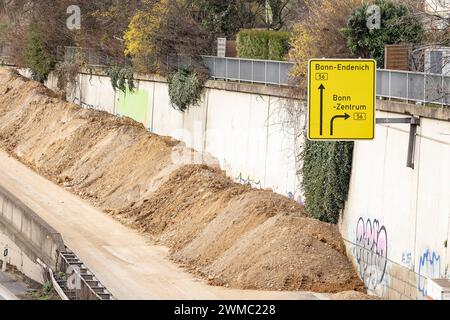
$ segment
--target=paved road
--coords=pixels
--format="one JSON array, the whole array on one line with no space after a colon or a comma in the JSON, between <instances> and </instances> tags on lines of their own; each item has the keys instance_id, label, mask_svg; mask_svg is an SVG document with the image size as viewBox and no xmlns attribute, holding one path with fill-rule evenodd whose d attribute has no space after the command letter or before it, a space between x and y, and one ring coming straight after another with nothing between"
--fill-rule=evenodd
<instances>
[{"instance_id":1,"label":"paved road","mask_svg":"<svg viewBox=\"0 0 450 320\"><path fill-rule=\"evenodd\" d=\"M24 295L27 293L28 289L26 285L16 279L11 275L4 273L0 271L0 300L19 300L18 295Z\"/></svg>"},{"instance_id":2,"label":"paved road","mask_svg":"<svg viewBox=\"0 0 450 320\"><path fill-rule=\"evenodd\" d=\"M91 206L90 204L37 174L4 152L0 151L0 184L13 193L37 213L61 234L67 246L74 251L116 298L121 299L234 299L242 300L251 299L318 299L318 297L327 297L305 292L276 292L233 290L210 286L179 268L168 259L168 248L149 244L146 238L135 231L126 227L104 213Z\"/></svg>"}]
</instances>

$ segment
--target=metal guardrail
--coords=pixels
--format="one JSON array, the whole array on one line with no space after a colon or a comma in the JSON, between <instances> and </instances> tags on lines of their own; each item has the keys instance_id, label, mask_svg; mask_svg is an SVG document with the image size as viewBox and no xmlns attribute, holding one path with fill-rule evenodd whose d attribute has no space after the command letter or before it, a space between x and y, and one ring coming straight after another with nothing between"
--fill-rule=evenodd
<instances>
[{"instance_id":1,"label":"metal guardrail","mask_svg":"<svg viewBox=\"0 0 450 320\"><path fill-rule=\"evenodd\" d=\"M264 60L233 58L225 58L209 56L202 56L204 64L208 69L212 78L215 79L221 79L231 81L245 82L286 86L292 85L289 75L295 64L291 62Z\"/></svg>"},{"instance_id":2,"label":"metal guardrail","mask_svg":"<svg viewBox=\"0 0 450 320\"><path fill-rule=\"evenodd\" d=\"M438 104L436 105L449 106L450 104L450 77L439 74L434 74L426 73L379 69L377 72L377 96L390 99L396 99L416 102L421 103Z\"/></svg>"},{"instance_id":3,"label":"metal guardrail","mask_svg":"<svg viewBox=\"0 0 450 320\"><path fill-rule=\"evenodd\" d=\"M59 60L68 61L75 61L79 60L85 63L90 66L97 67L112 66L123 65L127 63L127 59L113 58L104 53L88 48L65 46L67 47L58 47L59 55Z\"/></svg>"},{"instance_id":4,"label":"metal guardrail","mask_svg":"<svg viewBox=\"0 0 450 320\"><path fill-rule=\"evenodd\" d=\"M426 104L435 104L443 106L450 106L450 76L418 72L377 69L377 96L383 98L403 100ZM232 58L227 58L208 56L202 56L202 64L209 70L211 78L232 81L264 84L266 85L293 86L289 76L294 64L290 62L263 60ZM89 49L73 47L65 47L65 59L70 59L74 57L78 54L82 54L87 64L94 65L112 65L114 61ZM169 58L172 66L186 65L190 65L194 63L190 57L181 55L174 58Z\"/></svg>"},{"instance_id":5,"label":"metal guardrail","mask_svg":"<svg viewBox=\"0 0 450 320\"><path fill-rule=\"evenodd\" d=\"M294 65L292 62L264 60L233 58L225 58L210 56L201 56L201 62L209 71L211 78L229 81L245 82L286 86L293 85L289 80L289 75ZM83 61L92 66L111 66L117 64L117 60L111 59L106 55L87 48L69 47L65 47L64 56L64 61L73 61L79 58ZM169 56L167 63L172 67L177 67L181 65L192 65L196 63L191 57L183 55Z\"/></svg>"}]
</instances>

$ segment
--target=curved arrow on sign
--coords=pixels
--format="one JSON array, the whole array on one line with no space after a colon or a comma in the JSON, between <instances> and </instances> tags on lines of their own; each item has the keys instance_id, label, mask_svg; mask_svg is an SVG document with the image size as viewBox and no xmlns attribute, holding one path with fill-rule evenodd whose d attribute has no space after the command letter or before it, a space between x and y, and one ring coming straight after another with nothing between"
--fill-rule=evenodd
<instances>
[{"instance_id":1,"label":"curved arrow on sign","mask_svg":"<svg viewBox=\"0 0 450 320\"><path fill-rule=\"evenodd\" d=\"M332 118L330 124L330 135L333 136L334 132L334 122L336 119L343 118L345 120L349 119L350 117L351 116L346 113L343 115L337 115Z\"/></svg>"}]
</instances>

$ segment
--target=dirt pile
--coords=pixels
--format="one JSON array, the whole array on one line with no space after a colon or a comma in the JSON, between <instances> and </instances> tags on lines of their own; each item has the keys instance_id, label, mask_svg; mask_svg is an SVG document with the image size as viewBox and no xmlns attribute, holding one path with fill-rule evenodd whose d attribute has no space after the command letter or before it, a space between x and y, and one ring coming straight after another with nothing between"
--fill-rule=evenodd
<instances>
[{"instance_id":1,"label":"dirt pile","mask_svg":"<svg viewBox=\"0 0 450 320\"><path fill-rule=\"evenodd\" d=\"M179 142L169 138L152 135L141 125L127 118L119 118L106 113L83 109L58 99L56 95L36 82L29 81L6 69L0 69L0 147L52 180L62 185L123 222L150 236L158 243L170 246L174 260L214 284L246 289L285 290L309 290L321 292L337 292L347 290L362 290L362 284L344 253L344 248L337 227L305 217L300 206L293 201L269 191L255 189L234 183L217 166L172 164L171 151Z\"/></svg>"}]
</instances>

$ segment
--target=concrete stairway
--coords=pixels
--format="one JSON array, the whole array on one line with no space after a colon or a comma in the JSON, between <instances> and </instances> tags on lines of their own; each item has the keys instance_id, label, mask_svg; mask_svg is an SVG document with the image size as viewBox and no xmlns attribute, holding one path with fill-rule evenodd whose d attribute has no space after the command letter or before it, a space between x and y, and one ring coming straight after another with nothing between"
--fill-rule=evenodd
<instances>
[{"instance_id":1,"label":"concrete stairway","mask_svg":"<svg viewBox=\"0 0 450 320\"><path fill-rule=\"evenodd\" d=\"M55 277L58 284L69 300L112 300L114 299L112 295L101 283L95 276L72 251L66 248L66 251L59 253L59 270L61 270Z\"/></svg>"}]
</instances>

